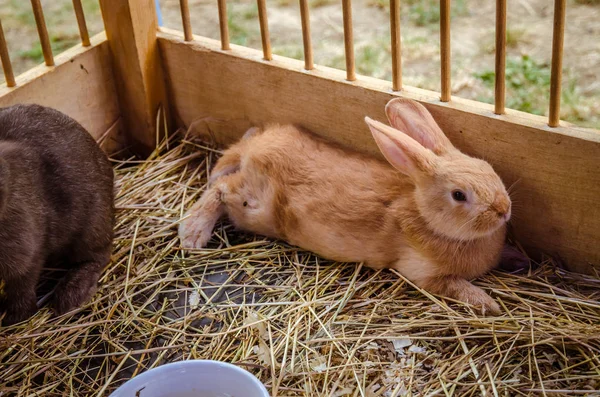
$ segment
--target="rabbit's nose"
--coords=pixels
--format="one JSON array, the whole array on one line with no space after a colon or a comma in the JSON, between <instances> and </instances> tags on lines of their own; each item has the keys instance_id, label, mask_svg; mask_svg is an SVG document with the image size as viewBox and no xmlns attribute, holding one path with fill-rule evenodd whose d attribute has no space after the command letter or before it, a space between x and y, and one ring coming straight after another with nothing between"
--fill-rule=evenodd
<instances>
[{"instance_id":1,"label":"rabbit's nose","mask_svg":"<svg viewBox=\"0 0 600 397\"><path fill-rule=\"evenodd\" d=\"M506 200L500 199L498 199L494 201L494 202L491 206L492 210L493 210L497 213L500 218L504 218L505 221L508 221L510 219L511 211L511 207L510 203Z\"/></svg>"}]
</instances>

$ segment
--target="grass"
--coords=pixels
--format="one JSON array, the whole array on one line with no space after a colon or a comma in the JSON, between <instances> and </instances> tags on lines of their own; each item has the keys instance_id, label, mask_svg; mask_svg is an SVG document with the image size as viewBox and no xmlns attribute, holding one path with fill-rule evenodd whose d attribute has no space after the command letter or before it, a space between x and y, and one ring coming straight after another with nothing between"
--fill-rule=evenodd
<instances>
[{"instance_id":1,"label":"grass","mask_svg":"<svg viewBox=\"0 0 600 397\"><path fill-rule=\"evenodd\" d=\"M516 48L520 43L524 42L527 38L527 33L525 29L517 28L512 28L514 29L507 28L506 33L506 44L507 48Z\"/></svg>"},{"instance_id":2,"label":"grass","mask_svg":"<svg viewBox=\"0 0 600 397\"><path fill-rule=\"evenodd\" d=\"M518 110L538 115L547 115L548 109L551 71L550 65L535 60L526 54L519 57L508 57L506 65L506 104L507 108ZM561 118L566 121L573 122L585 127L600 128L600 119L597 115L598 104L594 96L589 97L582 95L575 79L569 71L564 71L563 76L563 83L561 91ZM493 103L493 92L495 81L495 71L489 70L474 75L490 89L490 94L477 99L489 103Z\"/></svg>"},{"instance_id":3,"label":"grass","mask_svg":"<svg viewBox=\"0 0 600 397\"><path fill-rule=\"evenodd\" d=\"M383 43L372 45L365 45L360 47L356 50L355 59L358 72L361 74L373 77L390 80L391 78L391 53L388 47Z\"/></svg>"},{"instance_id":4,"label":"grass","mask_svg":"<svg viewBox=\"0 0 600 397\"><path fill-rule=\"evenodd\" d=\"M74 21L74 11L71 1L60 2L42 2L42 6L44 11L44 16L48 26L70 26L72 21ZM10 9L9 14L11 19L15 19L23 25L35 28L35 19L32 10L30 1L14 0L10 0L9 5ZM82 5L87 19L96 19L100 17L100 8L98 0L82 0Z\"/></svg>"},{"instance_id":5,"label":"grass","mask_svg":"<svg viewBox=\"0 0 600 397\"><path fill-rule=\"evenodd\" d=\"M335 4L337 4L340 2L337 0L310 0L309 3L309 7L312 8L316 8L323 7Z\"/></svg>"},{"instance_id":6,"label":"grass","mask_svg":"<svg viewBox=\"0 0 600 397\"><path fill-rule=\"evenodd\" d=\"M506 35L506 48L510 50L518 49L520 44L529 43L529 40L527 30L522 28L507 28ZM495 32L491 31L487 38L481 45L482 52L487 54L491 54L495 53L496 48L495 37Z\"/></svg>"},{"instance_id":7,"label":"grass","mask_svg":"<svg viewBox=\"0 0 600 397\"><path fill-rule=\"evenodd\" d=\"M391 52L388 45L389 37L385 39L376 40L371 44L363 44L355 47L355 65L357 73L367 76L383 79L391 80ZM339 55L329 60L325 65L342 70L346 70L345 55Z\"/></svg>"},{"instance_id":8,"label":"grass","mask_svg":"<svg viewBox=\"0 0 600 397\"><path fill-rule=\"evenodd\" d=\"M582 95L580 86L577 84L577 80L569 70L562 75L565 82L562 87L561 94L561 116L564 120L575 123L583 127L594 128L600 130L600 101L597 99L600 94L596 89L596 94L586 95Z\"/></svg>"},{"instance_id":9,"label":"grass","mask_svg":"<svg viewBox=\"0 0 600 397\"><path fill-rule=\"evenodd\" d=\"M299 60L303 60L304 58L303 45L286 44L284 45L273 46L273 53L286 57Z\"/></svg>"},{"instance_id":10,"label":"grass","mask_svg":"<svg viewBox=\"0 0 600 397\"><path fill-rule=\"evenodd\" d=\"M35 26L35 19L29 2L25 2L21 0L10 0L11 14L11 18L14 18L22 24L28 26Z\"/></svg>"},{"instance_id":11,"label":"grass","mask_svg":"<svg viewBox=\"0 0 600 397\"><path fill-rule=\"evenodd\" d=\"M8 48L15 74L17 75L42 62L43 56L36 26L30 2L18 0L0 0L0 15L8 44ZM42 1L42 4L47 28L50 38L52 50L55 55L74 45L79 42L79 33L71 0ZM86 17L88 29L90 36L100 32L103 28L100 13L99 2L95 0L82 0L82 4ZM5 81L1 75L0 82Z\"/></svg>"},{"instance_id":12,"label":"grass","mask_svg":"<svg viewBox=\"0 0 600 397\"><path fill-rule=\"evenodd\" d=\"M241 4L235 4L230 8L227 16L230 36L230 41L235 44L239 45L250 46L260 40L260 33L258 25L258 9L256 4L239 3Z\"/></svg>"},{"instance_id":13,"label":"grass","mask_svg":"<svg viewBox=\"0 0 600 397\"><path fill-rule=\"evenodd\" d=\"M339 2L338 0L309 0L309 8L318 8L336 4L340 3ZM276 4L281 7L287 7L292 5L293 4L297 4L297 0L276 0Z\"/></svg>"},{"instance_id":14,"label":"grass","mask_svg":"<svg viewBox=\"0 0 600 397\"><path fill-rule=\"evenodd\" d=\"M100 8L100 2L97 0L82 0L82 5L85 11L86 15L89 15L94 16L99 15L101 11Z\"/></svg>"},{"instance_id":15,"label":"grass","mask_svg":"<svg viewBox=\"0 0 600 397\"><path fill-rule=\"evenodd\" d=\"M430 24L439 23L440 19L440 12L439 1L433 0L425 0L421 1L417 1L409 2L410 5L409 12L410 19L418 26L425 26Z\"/></svg>"},{"instance_id":16,"label":"grass","mask_svg":"<svg viewBox=\"0 0 600 397\"><path fill-rule=\"evenodd\" d=\"M417 25L422 27L440 23L440 4L439 0L407 0L400 2L402 8L401 12L402 14L406 13L409 17L410 21ZM464 0L455 0L451 2L451 12L453 17L465 15L468 13L468 9ZM368 0L367 5L373 7L389 12L390 0Z\"/></svg>"},{"instance_id":17,"label":"grass","mask_svg":"<svg viewBox=\"0 0 600 397\"><path fill-rule=\"evenodd\" d=\"M527 55L523 55L520 57L508 57L506 64L506 97L507 101L506 106L509 108L540 115L545 113L544 107L547 106L549 88L550 86L550 68L547 64L538 62ZM481 73L474 74L489 88L493 88L495 83L495 72L492 70L488 70ZM488 97L480 98L485 102L491 103L492 98Z\"/></svg>"},{"instance_id":18,"label":"grass","mask_svg":"<svg viewBox=\"0 0 600 397\"><path fill-rule=\"evenodd\" d=\"M389 0L368 0L367 4L368 6L377 8L388 11L389 9L389 4L390 4Z\"/></svg>"},{"instance_id":19,"label":"grass","mask_svg":"<svg viewBox=\"0 0 600 397\"><path fill-rule=\"evenodd\" d=\"M50 38L52 51L54 55L56 55L61 52L71 47L79 42L79 36L53 36ZM30 59L38 64L44 60L41 44L38 43L28 50L19 52L19 56L28 59Z\"/></svg>"},{"instance_id":20,"label":"grass","mask_svg":"<svg viewBox=\"0 0 600 397\"><path fill-rule=\"evenodd\" d=\"M434 0L401 0L403 24L403 59L405 82L411 82L410 76L418 76L412 82L423 88L435 88L437 83L429 84L432 79L431 68L412 67L411 62L422 63L431 57L432 63L439 62L439 55L434 47L438 41L437 31L439 27L439 0ZM23 38L12 38L13 43L21 40L18 46L8 44L16 74L21 73L43 60L32 13L30 2L17 0L0 0L3 13L7 11L10 18L3 19L5 31L23 31ZM536 89L527 71L527 61L521 59L508 66L511 79L508 98L510 106L537 114L545 114L547 106L547 79ZM355 50L358 73L389 80L391 72L388 37L383 38L355 33ZM587 84L565 79L562 110L565 119L585 126L600 127L599 107L597 103L598 94L586 92ZM78 33L70 0L57 0L43 4L54 53L58 53L78 42ZM261 49L256 3L247 1L234 1L229 8L228 22L232 43ZM316 63L345 69L345 62L339 51L321 51L317 39L329 36L332 29L323 28L323 24L331 24L328 17L324 23L319 22L316 10L311 14ZM272 35L272 42L275 53L295 59L303 59L300 35ZM531 45L535 35L529 34L526 28L508 26L507 34L507 48L514 50L508 54L523 51ZM102 30L98 0L82 0L91 34ZM468 15L467 0L452 0L453 29L460 29L461 16ZM494 54L493 32L485 37L479 49L486 54ZM493 88L493 72L488 70L477 76L489 90ZM389 0L367 0L369 5L381 9L384 14L389 11ZM310 0L310 7L314 9L334 4L340 5L338 0ZM297 6L297 0L277 0L279 6ZM572 0L576 3L598 5L600 0ZM413 31L436 39L429 41L419 36L415 37ZM479 99L492 102L492 95L485 94ZM531 65L531 70L548 68L543 65ZM323 10L324 16L338 11L333 9ZM341 27L337 27L338 38L342 35ZM473 97L478 94L466 92L466 96ZM179 6L172 1L173 8ZM421 29L410 29L418 25ZM358 22L360 17L356 14L355 18ZM570 78L577 81L577 75Z\"/></svg>"},{"instance_id":21,"label":"grass","mask_svg":"<svg viewBox=\"0 0 600 397\"><path fill-rule=\"evenodd\" d=\"M277 6L282 7L286 7L291 6L294 2L291 0L277 0L276 2Z\"/></svg>"},{"instance_id":22,"label":"grass","mask_svg":"<svg viewBox=\"0 0 600 397\"><path fill-rule=\"evenodd\" d=\"M433 24L438 24L440 21L440 0L408 0L409 12L409 18L418 26L427 26ZM451 17L465 15L468 13L468 9L464 0L456 0L451 2Z\"/></svg>"}]
</instances>

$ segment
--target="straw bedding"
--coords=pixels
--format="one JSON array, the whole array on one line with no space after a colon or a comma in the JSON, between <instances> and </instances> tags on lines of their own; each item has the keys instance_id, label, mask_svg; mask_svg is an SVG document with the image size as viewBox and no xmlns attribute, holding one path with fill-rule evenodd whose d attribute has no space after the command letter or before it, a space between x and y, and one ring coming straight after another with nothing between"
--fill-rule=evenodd
<instances>
[{"instance_id":1,"label":"straw bedding","mask_svg":"<svg viewBox=\"0 0 600 397\"><path fill-rule=\"evenodd\" d=\"M97 294L84 308L61 318L52 318L45 308L27 323L0 330L0 395L45 396L107 395L127 379L153 367L172 361L192 359L215 359L235 363L259 377L274 396L404 396L408 395L503 396L534 395L600 395L600 279L565 272L548 260L518 275L497 271L475 282L497 298L505 313L492 319L479 316L468 307L418 291L394 271L376 271L357 265L330 262L283 243L235 231L226 221L219 224L208 249L191 253L180 250L175 225L184 210L201 194L208 173L219 153L199 141L171 137L146 161L116 161L118 218L113 259L101 277Z\"/></svg>"}]
</instances>

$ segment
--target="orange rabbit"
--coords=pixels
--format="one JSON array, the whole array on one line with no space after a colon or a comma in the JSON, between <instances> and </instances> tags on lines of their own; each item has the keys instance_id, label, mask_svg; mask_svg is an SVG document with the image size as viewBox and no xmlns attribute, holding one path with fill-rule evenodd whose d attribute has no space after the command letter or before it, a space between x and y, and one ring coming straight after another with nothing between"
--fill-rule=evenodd
<instances>
[{"instance_id":1,"label":"orange rabbit","mask_svg":"<svg viewBox=\"0 0 600 397\"><path fill-rule=\"evenodd\" d=\"M210 239L215 223L224 213L240 229L280 239L333 260L364 263L372 268L394 268L418 286L430 292L475 305L484 312L499 313L499 306L490 296L467 280L483 275L498 263L505 239L506 225L511 213L511 202L503 183L487 162L463 154L451 144L425 107L411 99L395 98L386 105L386 113L393 128L367 117L366 121L380 150L389 163L335 145L297 127L272 125L261 131L255 128L248 131L244 138L226 150L213 169L207 190L185 216L179 227L179 235L185 248L203 248Z\"/></svg>"}]
</instances>

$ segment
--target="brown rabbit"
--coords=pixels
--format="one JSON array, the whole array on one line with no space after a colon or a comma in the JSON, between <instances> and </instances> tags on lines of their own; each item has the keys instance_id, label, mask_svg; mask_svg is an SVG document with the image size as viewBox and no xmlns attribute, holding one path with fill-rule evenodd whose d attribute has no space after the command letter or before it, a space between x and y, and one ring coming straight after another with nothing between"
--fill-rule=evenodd
<instances>
[{"instance_id":1,"label":"brown rabbit","mask_svg":"<svg viewBox=\"0 0 600 397\"><path fill-rule=\"evenodd\" d=\"M53 109L35 105L18 105L0 109L0 319L4 313L3 326L27 319L36 311L36 287L44 264L63 267L68 270L55 289L53 305L56 312L62 314L84 303L94 291L101 271L110 259L113 228L113 171L107 157L84 128L72 119Z\"/></svg>"},{"instance_id":2,"label":"brown rabbit","mask_svg":"<svg viewBox=\"0 0 600 397\"><path fill-rule=\"evenodd\" d=\"M499 313L499 307L491 297L467 280L483 275L498 263L505 239L506 223L510 219L511 202L502 181L487 162L463 154L451 144L425 107L415 101L398 98L387 103L386 113L393 128L371 119L365 119L381 151L389 163L333 145L309 133L292 126L271 126L262 131L250 130L242 140L226 150L212 171L208 189L186 215L178 230L184 248L201 248L207 244L217 219L226 213L237 228L281 239L327 258L339 261L362 262L373 268L393 268L420 287L430 292L473 304L485 312Z\"/></svg>"}]
</instances>

